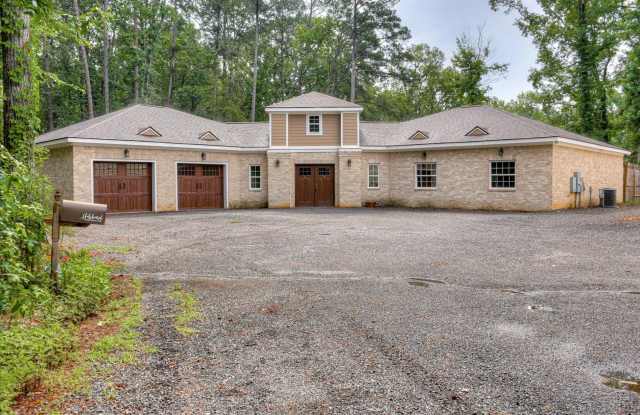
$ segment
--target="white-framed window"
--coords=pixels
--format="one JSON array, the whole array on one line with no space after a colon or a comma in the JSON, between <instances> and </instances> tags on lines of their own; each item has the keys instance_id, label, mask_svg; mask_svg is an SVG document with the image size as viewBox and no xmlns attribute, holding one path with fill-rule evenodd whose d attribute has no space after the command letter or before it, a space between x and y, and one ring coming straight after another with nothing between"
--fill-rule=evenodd
<instances>
[{"instance_id":1,"label":"white-framed window","mask_svg":"<svg viewBox=\"0 0 640 415\"><path fill-rule=\"evenodd\" d=\"M322 135L322 114L307 114L306 123L306 135Z\"/></svg>"},{"instance_id":2,"label":"white-framed window","mask_svg":"<svg viewBox=\"0 0 640 415\"><path fill-rule=\"evenodd\" d=\"M515 189L516 185L516 172L515 161L511 160L507 161L499 160L501 161L491 161L491 189Z\"/></svg>"},{"instance_id":3,"label":"white-framed window","mask_svg":"<svg viewBox=\"0 0 640 415\"><path fill-rule=\"evenodd\" d=\"M368 165L368 188L371 189L378 189L379 187L379 164L375 164L373 163Z\"/></svg>"},{"instance_id":4,"label":"white-framed window","mask_svg":"<svg viewBox=\"0 0 640 415\"><path fill-rule=\"evenodd\" d=\"M251 165L250 168L250 190L261 190L261 166L259 165Z\"/></svg>"},{"instance_id":5,"label":"white-framed window","mask_svg":"<svg viewBox=\"0 0 640 415\"><path fill-rule=\"evenodd\" d=\"M416 163L415 172L415 185L416 189L435 189L437 185L437 164L434 162L429 162L427 163Z\"/></svg>"}]
</instances>

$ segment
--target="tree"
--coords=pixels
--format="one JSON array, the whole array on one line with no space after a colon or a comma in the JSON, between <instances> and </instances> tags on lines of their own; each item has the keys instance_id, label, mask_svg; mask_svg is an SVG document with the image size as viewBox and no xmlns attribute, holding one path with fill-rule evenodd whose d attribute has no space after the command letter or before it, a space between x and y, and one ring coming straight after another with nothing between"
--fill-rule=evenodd
<instances>
[{"instance_id":1,"label":"tree","mask_svg":"<svg viewBox=\"0 0 640 415\"><path fill-rule=\"evenodd\" d=\"M78 47L79 53L83 68L85 85L85 90L87 109L87 115L90 119L94 117L93 95L87 53L86 49L83 43L81 41ZM79 28L81 24L80 19L80 10L78 0L73 0L73 6L77 24Z\"/></svg>"},{"instance_id":2,"label":"tree","mask_svg":"<svg viewBox=\"0 0 640 415\"><path fill-rule=\"evenodd\" d=\"M475 43L467 36L463 35L456 40L457 50L452 59L452 66L456 73L454 82L455 88L455 100L457 105L474 105L484 103L488 101L489 83L493 80L487 77L500 76L506 72L509 64L491 63L489 61L491 53L490 43L485 41L482 30L479 30L478 36Z\"/></svg>"},{"instance_id":3,"label":"tree","mask_svg":"<svg viewBox=\"0 0 640 415\"><path fill-rule=\"evenodd\" d=\"M103 33L103 85L104 107L104 112L106 113L110 112L110 103L109 80L109 62L110 50L109 27L108 23L105 22ZM110 6L111 0L104 0L103 6L103 10L108 13Z\"/></svg>"},{"instance_id":4,"label":"tree","mask_svg":"<svg viewBox=\"0 0 640 415\"><path fill-rule=\"evenodd\" d=\"M169 73L168 90L166 100L166 105L171 105L172 103L174 83L176 67L176 53L177 31L178 18L177 11L178 13L176 0L173 0L173 9L174 15L172 20L171 29L171 42L170 46L169 69Z\"/></svg>"},{"instance_id":5,"label":"tree","mask_svg":"<svg viewBox=\"0 0 640 415\"><path fill-rule=\"evenodd\" d=\"M256 115L256 102L258 67L259 36L260 20L260 0L255 0L255 36L254 47L253 70L252 86L251 109L251 121L255 123Z\"/></svg>"},{"instance_id":6,"label":"tree","mask_svg":"<svg viewBox=\"0 0 640 415\"><path fill-rule=\"evenodd\" d=\"M350 50L351 56L349 70L351 74L349 97L354 103L357 98L359 84L370 84L377 80L383 80L393 75L393 66L402 60L403 43L410 38L409 30L402 24L395 7L398 1L394 0L328 0L328 13L342 24L341 31L350 37Z\"/></svg>"},{"instance_id":7,"label":"tree","mask_svg":"<svg viewBox=\"0 0 640 415\"><path fill-rule=\"evenodd\" d=\"M32 76L32 52L31 31L32 15L41 12L40 9L46 7L46 3L40 4L24 0L3 0L0 10L0 35L2 56L3 82L3 145L13 156L20 160L30 160L32 156L32 143L36 135L39 123L38 112L38 92Z\"/></svg>"},{"instance_id":8,"label":"tree","mask_svg":"<svg viewBox=\"0 0 640 415\"><path fill-rule=\"evenodd\" d=\"M531 37L538 48L538 62L541 66L531 72L530 79L537 90L555 98L557 105L575 109L574 121L568 127L585 134L607 138L610 88L610 66L622 40L622 16L626 0L572 0L540 1L541 13L536 13L526 7L522 0L490 0L490 4L493 9L504 8L506 12L514 11L518 13L516 23L524 35ZM567 99L572 102L567 106Z\"/></svg>"},{"instance_id":9,"label":"tree","mask_svg":"<svg viewBox=\"0 0 640 415\"><path fill-rule=\"evenodd\" d=\"M623 122L625 130L625 136L624 140L628 148L635 150L638 163L640 163L640 10L636 8L631 10L628 16L627 37L630 47L625 60L625 67L623 75Z\"/></svg>"}]
</instances>

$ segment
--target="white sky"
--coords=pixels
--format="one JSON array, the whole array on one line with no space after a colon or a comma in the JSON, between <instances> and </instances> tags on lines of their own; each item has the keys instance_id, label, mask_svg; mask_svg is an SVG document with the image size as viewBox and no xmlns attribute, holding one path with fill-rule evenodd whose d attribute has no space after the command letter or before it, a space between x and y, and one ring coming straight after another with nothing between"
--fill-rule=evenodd
<instances>
[{"instance_id":1,"label":"white sky","mask_svg":"<svg viewBox=\"0 0 640 415\"><path fill-rule=\"evenodd\" d=\"M536 48L530 40L522 36L518 28L514 26L514 14L505 15L503 11L494 12L490 9L488 0L400 0L398 10L403 22L412 32L412 41L416 43L425 43L437 47L445 52L448 60L456 49L456 37L464 33L476 37L478 26L484 26L484 34L490 40L493 50L492 61L509 64L509 71L504 77L493 82L490 94L506 100L513 99L521 92L532 89L528 80L529 70L536 64ZM537 9L535 0L525 0L532 8Z\"/></svg>"}]
</instances>

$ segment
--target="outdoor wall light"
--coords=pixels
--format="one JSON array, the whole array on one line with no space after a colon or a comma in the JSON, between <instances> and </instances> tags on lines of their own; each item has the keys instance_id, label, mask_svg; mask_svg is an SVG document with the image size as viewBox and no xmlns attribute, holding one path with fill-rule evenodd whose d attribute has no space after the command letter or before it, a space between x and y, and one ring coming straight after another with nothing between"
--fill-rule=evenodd
<instances>
[{"instance_id":1,"label":"outdoor wall light","mask_svg":"<svg viewBox=\"0 0 640 415\"><path fill-rule=\"evenodd\" d=\"M501 146L498 150L498 155L499 157L503 157L504 153L504 150Z\"/></svg>"},{"instance_id":2,"label":"outdoor wall light","mask_svg":"<svg viewBox=\"0 0 640 415\"><path fill-rule=\"evenodd\" d=\"M353 160L349 159L347 161L347 165L350 169L352 162L352 161Z\"/></svg>"},{"instance_id":3,"label":"outdoor wall light","mask_svg":"<svg viewBox=\"0 0 640 415\"><path fill-rule=\"evenodd\" d=\"M124 149L124 158L129 158L129 149Z\"/></svg>"},{"instance_id":4,"label":"outdoor wall light","mask_svg":"<svg viewBox=\"0 0 640 415\"><path fill-rule=\"evenodd\" d=\"M201 160L204 161L205 161L207 157L206 158L206 154L207 153L203 152L201 154Z\"/></svg>"},{"instance_id":5,"label":"outdoor wall light","mask_svg":"<svg viewBox=\"0 0 640 415\"><path fill-rule=\"evenodd\" d=\"M427 153L425 150L422 154L423 159L426 159L427 157Z\"/></svg>"},{"instance_id":6,"label":"outdoor wall light","mask_svg":"<svg viewBox=\"0 0 640 415\"><path fill-rule=\"evenodd\" d=\"M280 161L278 158L275 162L275 166L278 167L279 167L280 163Z\"/></svg>"}]
</instances>

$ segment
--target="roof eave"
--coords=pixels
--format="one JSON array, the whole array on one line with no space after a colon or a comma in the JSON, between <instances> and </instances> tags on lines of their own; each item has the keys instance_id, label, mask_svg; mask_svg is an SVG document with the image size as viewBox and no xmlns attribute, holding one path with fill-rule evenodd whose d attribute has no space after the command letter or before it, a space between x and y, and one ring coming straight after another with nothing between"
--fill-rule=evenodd
<instances>
[{"instance_id":1,"label":"roof eave","mask_svg":"<svg viewBox=\"0 0 640 415\"><path fill-rule=\"evenodd\" d=\"M429 143L419 144L407 144L391 145L373 146L361 145L362 149L368 151L404 151L427 150L444 150L474 148L485 148L509 146L521 146L534 145L565 144L575 145L592 149L611 152L626 155L632 154L631 152L622 148L606 146L560 137L542 137L538 138L529 138L489 140L473 142Z\"/></svg>"},{"instance_id":2,"label":"roof eave","mask_svg":"<svg viewBox=\"0 0 640 415\"><path fill-rule=\"evenodd\" d=\"M364 108L360 107L267 107L264 112L271 113L285 113L298 112L302 113L315 112L362 112Z\"/></svg>"},{"instance_id":3,"label":"roof eave","mask_svg":"<svg viewBox=\"0 0 640 415\"><path fill-rule=\"evenodd\" d=\"M256 152L266 151L269 147L255 147L233 146L221 144L210 145L204 144L175 143L132 140L98 139L94 138L79 138L70 137L66 138L62 138L36 143L38 145L49 148L60 148L75 145L111 147L154 148L172 150L183 150L187 149L196 150L205 150L211 152Z\"/></svg>"}]
</instances>

